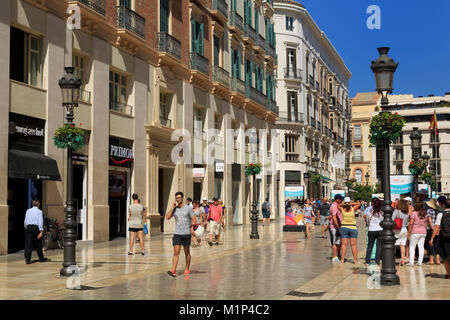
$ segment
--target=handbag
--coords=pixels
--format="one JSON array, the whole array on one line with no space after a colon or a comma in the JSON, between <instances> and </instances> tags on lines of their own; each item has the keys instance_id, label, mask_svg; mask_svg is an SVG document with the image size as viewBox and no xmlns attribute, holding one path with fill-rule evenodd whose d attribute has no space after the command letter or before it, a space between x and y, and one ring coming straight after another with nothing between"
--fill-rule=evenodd
<instances>
[{"instance_id":1,"label":"handbag","mask_svg":"<svg viewBox=\"0 0 450 320\"><path fill-rule=\"evenodd\" d=\"M204 232L204 227L200 225L195 231L195 234L197 238L199 238L203 236Z\"/></svg>"},{"instance_id":2,"label":"handbag","mask_svg":"<svg viewBox=\"0 0 450 320\"><path fill-rule=\"evenodd\" d=\"M148 231L147 224L145 224L143 230L144 234L148 234Z\"/></svg>"}]
</instances>

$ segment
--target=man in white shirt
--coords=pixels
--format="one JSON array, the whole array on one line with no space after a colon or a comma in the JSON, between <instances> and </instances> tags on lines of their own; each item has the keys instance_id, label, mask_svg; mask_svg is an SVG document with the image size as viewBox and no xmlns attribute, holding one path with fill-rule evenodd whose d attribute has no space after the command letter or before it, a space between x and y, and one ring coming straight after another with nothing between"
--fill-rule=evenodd
<instances>
[{"instance_id":1,"label":"man in white shirt","mask_svg":"<svg viewBox=\"0 0 450 320\"><path fill-rule=\"evenodd\" d=\"M25 230L25 256L26 264L30 264L33 248L37 251L40 263L49 260L43 256L42 247L42 241L41 239L44 231L43 226L43 212L39 209L40 203L38 200L33 200L32 204L32 208L28 209L26 212L24 223Z\"/></svg>"}]
</instances>

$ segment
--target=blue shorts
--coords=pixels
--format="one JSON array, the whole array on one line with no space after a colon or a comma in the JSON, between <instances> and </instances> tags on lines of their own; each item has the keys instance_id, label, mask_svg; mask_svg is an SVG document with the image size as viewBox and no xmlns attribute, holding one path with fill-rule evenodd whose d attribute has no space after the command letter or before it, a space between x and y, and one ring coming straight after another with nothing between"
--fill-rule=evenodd
<instances>
[{"instance_id":1,"label":"blue shorts","mask_svg":"<svg viewBox=\"0 0 450 320\"><path fill-rule=\"evenodd\" d=\"M312 217L306 216L305 219L305 223L313 224L312 223Z\"/></svg>"},{"instance_id":2,"label":"blue shorts","mask_svg":"<svg viewBox=\"0 0 450 320\"><path fill-rule=\"evenodd\" d=\"M265 210L267 211L263 211L262 214L263 218L270 218L270 210Z\"/></svg>"},{"instance_id":3,"label":"blue shorts","mask_svg":"<svg viewBox=\"0 0 450 320\"><path fill-rule=\"evenodd\" d=\"M340 229L341 237L342 238L357 238L358 236L358 230L356 229L352 229L343 227Z\"/></svg>"}]
</instances>

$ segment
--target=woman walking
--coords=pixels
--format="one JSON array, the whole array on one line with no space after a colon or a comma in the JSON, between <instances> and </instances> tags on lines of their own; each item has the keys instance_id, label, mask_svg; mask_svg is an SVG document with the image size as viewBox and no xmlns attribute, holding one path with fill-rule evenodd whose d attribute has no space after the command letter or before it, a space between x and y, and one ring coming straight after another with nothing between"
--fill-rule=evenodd
<instances>
[{"instance_id":1,"label":"woman walking","mask_svg":"<svg viewBox=\"0 0 450 320\"><path fill-rule=\"evenodd\" d=\"M400 266L404 265L407 259L406 254L407 250L406 246L408 238L408 227L410 215L409 217L409 207L407 202L404 198L398 201L398 208L393 212L392 220L400 219L402 221L402 225L400 230L394 230L397 239L395 245L399 245L400 249L401 257Z\"/></svg>"},{"instance_id":2,"label":"woman walking","mask_svg":"<svg viewBox=\"0 0 450 320\"><path fill-rule=\"evenodd\" d=\"M368 267L370 263L370 259L372 255L372 251L376 240L377 245L376 246L376 251L375 260L377 265L381 264L380 263L381 251L381 247L380 242L382 234L382 227L380 226L380 222L383 221L383 213L381 210L381 202L378 198L374 198L371 211L366 215L366 220L368 227L368 242L367 246L365 262L365 266Z\"/></svg>"},{"instance_id":3,"label":"woman walking","mask_svg":"<svg viewBox=\"0 0 450 320\"><path fill-rule=\"evenodd\" d=\"M137 234L140 242L141 250L140 254L145 256L144 245L143 231L144 225L144 213L145 211L143 206L139 202L139 197L135 192L132 196L133 204L129 206L129 212L128 217L129 225L130 239L129 250L128 255L134 255L133 251L135 239Z\"/></svg>"},{"instance_id":4,"label":"woman walking","mask_svg":"<svg viewBox=\"0 0 450 320\"><path fill-rule=\"evenodd\" d=\"M354 264L358 264L357 242L358 232L355 216L355 211L360 207L360 203L351 203L350 197L345 197L344 201L344 205L340 208L343 214L343 218L340 231L341 235L341 263L345 263L345 257L346 255L348 242L350 242L352 252L354 260Z\"/></svg>"},{"instance_id":5,"label":"woman walking","mask_svg":"<svg viewBox=\"0 0 450 320\"><path fill-rule=\"evenodd\" d=\"M424 253L424 244L426 236L426 226L427 222L426 215L426 211L424 206L424 202L416 202L413 212L410 217L410 222L408 228L408 235L410 238L410 261L407 266L414 266L415 250L417 245L419 249L418 266L422 265Z\"/></svg>"},{"instance_id":6,"label":"woman walking","mask_svg":"<svg viewBox=\"0 0 450 320\"><path fill-rule=\"evenodd\" d=\"M200 233L196 230L200 227L202 227L204 231L205 216L205 212L204 207L200 206L200 202L196 199L193 203L193 207L194 215L196 218L196 224L194 225L194 229L195 235L192 236L193 247L196 247L201 245L201 235L203 235L203 233L199 234Z\"/></svg>"},{"instance_id":7,"label":"woman walking","mask_svg":"<svg viewBox=\"0 0 450 320\"><path fill-rule=\"evenodd\" d=\"M309 199L307 199L306 202L306 204L303 210L305 219L306 227L306 238L309 240L311 240L310 231L312 227L313 221L313 217L315 217L314 210L314 209Z\"/></svg>"}]
</instances>

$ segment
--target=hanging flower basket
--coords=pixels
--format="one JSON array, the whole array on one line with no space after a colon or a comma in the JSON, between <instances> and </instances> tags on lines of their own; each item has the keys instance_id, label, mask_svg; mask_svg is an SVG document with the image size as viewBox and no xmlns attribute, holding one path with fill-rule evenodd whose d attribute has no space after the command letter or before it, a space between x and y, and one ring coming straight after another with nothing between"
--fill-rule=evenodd
<instances>
[{"instance_id":1,"label":"hanging flower basket","mask_svg":"<svg viewBox=\"0 0 450 320\"><path fill-rule=\"evenodd\" d=\"M346 187L351 188L353 185L354 184L350 181L346 181L345 184Z\"/></svg>"},{"instance_id":2,"label":"hanging flower basket","mask_svg":"<svg viewBox=\"0 0 450 320\"><path fill-rule=\"evenodd\" d=\"M261 163L251 163L245 167L245 175L247 176L256 175L260 173L261 171L262 166Z\"/></svg>"},{"instance_id":3,"label":"hanging flower basket","mask_svg":"<svg viewBox=\"0 0 450 320\"><path fill-rule=\"evenodd\" d=\"M321 175L316 173L313 173L311 176L311 181L312 183L316 183L316 182L320 181L321 177Z\"/></svg>"},{"instance_id":4,"label":"hanging flower basket","mask_svg":"<svg viewBox=\"0 0 450 320\"><path fill-rule=\"evenodd\" d=\"M431 186L432 191L436 191L436 183L434 179L433 180L433 175L430 173L429 173L426 172L421 175L421 178L424 182L425 183Z\"/></svg>"},{"instance_id":5,"label":"hanging flower basket","mask_svg":"<svg viewBox=\"0 0 450 320\"><path fill-rule=\"evenodd\" d=\"M409 170L412 175L416 175L416 176L420 175L425 171L427 166L425 161L421 160L417 161L411 161L409 165Z\"/></svg>"},{"instance_id":6,"label":"hanging flower basket","mask_svg":"<svg viewBox=\"0 0 450 320\"><path fill-rule=\"evenodd\" d=\"M53 139L55 145L59 148L65 149L69 148L75 150L81 148L84 144L83 138L84 132L81 128L77 128L73 125L65 125L60 127L55 131Z\"/></svg>"},{"instance_id":7,"label":"hanging flower basket","mask_svg":"<svg viewBox=\"0 0 450 320\"><path fill-rule=\"evenodd\" d=\"M393 114L384 112L382 112L372 118L370 122L370 134L369 138L372 146L375 146L386 142L391 143L395 142L402 132L402 129L406 123L403 117L397 113Z\"/></svg>"}]
</instances>

